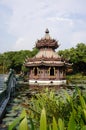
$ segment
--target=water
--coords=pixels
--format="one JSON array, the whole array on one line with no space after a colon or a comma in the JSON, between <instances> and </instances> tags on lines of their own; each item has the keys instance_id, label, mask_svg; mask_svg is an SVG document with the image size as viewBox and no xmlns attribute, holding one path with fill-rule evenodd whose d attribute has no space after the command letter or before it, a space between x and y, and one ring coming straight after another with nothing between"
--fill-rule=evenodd
<instances>
[{"instance_id":1,"label":"water","mask_svg":"<svg viewBox=\"0 0 86 130\"><path fill-rule=\"evenodd\" d=\"M8 75L2 74L0 74L0 94L5 88L5 83L4 83L7 76Z\"/></svg>"}]
</instances>

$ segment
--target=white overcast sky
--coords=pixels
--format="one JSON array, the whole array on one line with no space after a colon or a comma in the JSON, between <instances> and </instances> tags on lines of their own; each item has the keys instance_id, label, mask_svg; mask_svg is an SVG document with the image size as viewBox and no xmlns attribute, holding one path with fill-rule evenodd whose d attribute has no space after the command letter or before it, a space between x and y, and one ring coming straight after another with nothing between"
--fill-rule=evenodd
<instances>
[{"instance_id":1,"label":"white overcast sky","mask_svg":"<svg viewBox=\"0 0 86 130\"><path fill-rule=\"evenodd\" d=\"M59 41L60 46L59 48L60 50L68 48L75 47L77 43L84 42L82 43L86 43L86 0L0 0L0 53L2 53L6 51L28 50L32 50L32 49L34 46L37 39L41 39L45 34L45 29L48 28L50 32L51 37L54 38Z\"/></svg>"}]
</instances>

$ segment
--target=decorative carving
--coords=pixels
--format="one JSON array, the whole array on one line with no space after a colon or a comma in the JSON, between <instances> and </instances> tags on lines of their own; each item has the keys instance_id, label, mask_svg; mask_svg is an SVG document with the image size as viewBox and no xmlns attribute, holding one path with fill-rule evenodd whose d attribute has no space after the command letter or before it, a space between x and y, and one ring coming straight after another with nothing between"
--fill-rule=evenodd
<instances>
[{"instance_id":1,"label":"decorative carving","mask_svg":"<svg viewBox=\"0 0 86 130\"><path fill-rule=\"evenodd\" d=\"M38 49L46 47L49 48L49 47L53 49L55 49L59 47L58 42L59 41L55 41L57 40L51 38L49 34L49 30L47 28L45 32L45 37L40 39L40 40L37 41L36 46Z\"/></svg>"},{"instance_id":2,"label":"decorative carving","mask_svg":"<svg viewBox=\"0 0 86 130\"><path fill-rule=\"evenodd\" d=\"M53 49L55 49L59 47L58 43L59 42L54 39L40 39L42 40L38 40L36 44L36 46L38 49L46 47L48 48L49 47Z\"/></svg>"}]
</instances>

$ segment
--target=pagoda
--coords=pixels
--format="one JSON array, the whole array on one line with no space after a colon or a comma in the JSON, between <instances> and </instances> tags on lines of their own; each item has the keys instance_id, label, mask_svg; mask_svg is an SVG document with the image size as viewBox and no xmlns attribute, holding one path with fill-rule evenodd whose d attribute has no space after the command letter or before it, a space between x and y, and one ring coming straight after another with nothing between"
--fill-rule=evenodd
<instances>
[{"instance_id":1,"label":"pagoda","mask_svg":"<svg viewBox=\"0 0 86 130\"><path fill-rule=\"evenodd\" d=\"M39 49L39 52L32 58L27 58L26 62L25 63L25 67L27 67L29 72L28 74L29 84L32 85L61 85L66 84L66 80L65 78L66 74L66 70L68 65L55 51L56 48L57 50L58 46L59 48L58 41L55 41L57 40L51 38L49 34L49 30L47 29L46 28L45 35L45 36L36 42L36 46L35 47Z\"/></svg>"}]
</instances>

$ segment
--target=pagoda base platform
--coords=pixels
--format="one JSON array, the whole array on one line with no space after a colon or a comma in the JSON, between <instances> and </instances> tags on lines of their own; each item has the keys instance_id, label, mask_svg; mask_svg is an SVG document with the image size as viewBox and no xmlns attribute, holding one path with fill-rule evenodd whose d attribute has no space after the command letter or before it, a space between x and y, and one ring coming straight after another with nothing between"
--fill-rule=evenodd
<instances>
[{"instance_id":1,"label":"pagoda base platform","mask_svg":"<svg viewBox=\"0 0 86 130\"><path fill-rule=\"evenodd\" d=\"M36 85L40 86L38 85L42 86L40 85L44 86L43 85L49 86L53 85L51 86L60 85L66 85L66 80L44 80L46 81L42 80L29 80L29 85Z\"/></svg>"}]
</instances>

